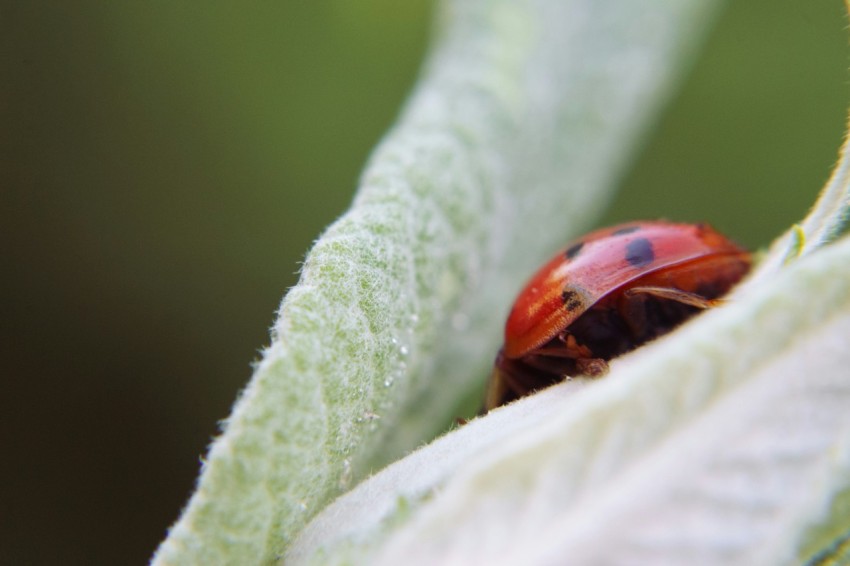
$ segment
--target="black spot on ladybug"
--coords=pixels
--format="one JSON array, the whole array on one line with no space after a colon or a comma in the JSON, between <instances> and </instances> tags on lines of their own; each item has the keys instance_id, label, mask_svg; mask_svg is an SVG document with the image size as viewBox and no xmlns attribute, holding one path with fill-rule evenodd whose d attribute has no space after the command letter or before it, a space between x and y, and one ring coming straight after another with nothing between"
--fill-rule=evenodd
<instances>
[{"instance_id":1,"label":"black spot on ladybug","mask_svg":"<svg viewBox=\"0 0 850 566\"><path fill-rule=\"evenodd\" d=\"M567 249L565 253L566 258L570 260L574 259L580 252L584 245L584 242L579 242Z\"/></svg>"},{"instance_id":2,"label":"black spot on ladybug","mask_svg":"<svg viewBox=\"0 0 850 566\"><path fill-rule=\"evenodd\" d=\"M655 255L652 244L647 238L638 238L628 243L626 247L626 261L631 265L635 267L642 267L653 262L655 258Z\"/></svg>"},{"instance_id":3,"label":"black spot on ladybug","mask_svg":"<svg viewBox=\"0 0 850 566\"><path fill-rule=\"evenodd\" d=\"M613 232L612 235L615 236L625 235L633 233L638 231L642 228L637 225L629 226L621 228Z\"/></svg>"},{"instance_id":4,"label":"black spot on ladybug","mask_svg":"<svg viewBox=\"0 0 850 566\"><path fill-rule=\"evenodd\" d=\"M583 305L583 301L581 295L576 291L568 287L564 289L562 294L562 298L565 307L567 311L571 312L579 308Z\"/></svg>"}]
</instances>

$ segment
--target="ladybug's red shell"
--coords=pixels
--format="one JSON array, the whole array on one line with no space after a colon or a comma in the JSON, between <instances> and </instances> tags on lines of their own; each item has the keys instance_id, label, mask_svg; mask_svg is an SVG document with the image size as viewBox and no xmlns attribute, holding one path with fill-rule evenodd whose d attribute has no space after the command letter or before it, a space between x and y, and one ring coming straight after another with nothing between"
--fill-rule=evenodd
<instances>
[{"instance_id":1,"label":"ladybug's red shell","mask_svg":"<svg viewBox=\"0 0 850 566\"><path fill-rule=\"evenodd\" d=\"M644 222L627 224L592 232L571 245L541 268L533 277L519 295L508 318L505 330L504 354L510 358L519 357L546 343L602 298L611 293L624 288L631 282L647 274L688 262L701 261L719 256L740 256L744 251L706 224L676 224L660 222Z\"/></svg>"},{"instance_id":2,"label":"ladybug's red shell","mask_svg":"<svg viewBox=\"0 0 850 566\"><path fill-rule=\"evenodd\" d=\"M631 288L645 292L660 289L703 300L712 300L728 291L749 269L750 259L748 253L706 224L682 224L655 221L631 223L594 231L570 245L541 268L530 280L517 298L506 323L504 345L497 361L496 378L507 379L519 397L527 373L536 375L528 381L539 380L537 374L556 364L553 360L567 358L607 358L666 331L693 313L668 315L666 306L647 313L636 313L634 305L623 299ZM598 319L609 325L608 334L619 332L616 328L625 328L634 335L621 346L612 347L609 354L593 352L591 347L576 345L575 339L598 334L593 327ZM572 350L567 353L556 351L576 325L582 329L573 332ZM659 324L666 327L655 332L636 327ZM581 316L590 310L594 312L593 320Z\"/></svg>"}]
</instances>

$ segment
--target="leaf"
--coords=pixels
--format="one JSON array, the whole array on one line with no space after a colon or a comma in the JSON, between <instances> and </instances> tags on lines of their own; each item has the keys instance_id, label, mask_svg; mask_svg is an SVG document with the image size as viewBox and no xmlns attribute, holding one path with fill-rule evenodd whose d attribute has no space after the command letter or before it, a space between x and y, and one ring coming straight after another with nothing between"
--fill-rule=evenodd
<instances>
[{"instance_id":1,"label":"leaf","mask_svg":"<svg viewBox=\"0 0 850 566\"><path fill-rule=\"evenodd\" d=\"M275 559L311 516L369 472L444 429L456 414L459 400L479 388L495 346L501 314L492 305L503 304L524 273L571 234L587 227L602 206L640 131L661 103L676 69L708 21L712 3L703 1L517 2L505 0L468 0L444 3L433 48L418 85L397 125L372 156L351 210L326 230L306 259L300 282L285 298L270 346L208 455L195 494L153 559L155 563L258 563Z\"/></svg>"},{"instance_id":2,"label":"leaf","mask_svg":"<svg viewBox=\"0 0 850 566\"><path fill-rule=\"evenodd\" d=\"M307 527L286 557L290 561L394 563L403 557L408 564L487 562L495 563L558 564L568 556L573 563L792 563L848 555L850 478L850 384L845 377L850 358L845 341L850 332L850 239L845 239L779 273L778 269L790 260L810 254L840 228L847 209L848 183L835 187L837 172L807 219L774 245L756 278L737 292L733 304L701 317L678 332L612 364L611 376L589 388L583 380L568 382L478 419L393 465L333 504ZM837 170L847 168L846 146Z\"/></svg>"},{"instance_id":3,"label":"leaf","mask_svg":"<svg viewBox=\"0 0 850 566\"><path fill-rule=\"evenodd\" d=\"M846 143L834 173L808 217L775 242L752 278L738 288L727 305L700 316L676 332L612 363L611 375L598 382L571 380L477 419L395 463L333 503L305 528L286 556L287 563L441 564L445 563L602 564L612 563L689 564L775 564L845 562L850 554L850 387L846 368L850 366L850 236L823 247L842 227L850 200L850 149Z\"/></svg>"},{"instance_id":4,"label":"leaf","mask_svg":"<svg viewBox=\"0 0 850 566\"><path fill-rule=\"evenodd\" d=\"M383 541L377 556L367 555L366 563L392 563L403 554L406 564L485 563L551 564L568 555L578 564L615 563L788 563L806 527L824 515L833 496L850 487L850 381L846 380L850 354L845 342L850 330L850 242L847 238L797 263L754 292L702 316L675 333L613 362L610 375L596 383L575 379L495 411L442 438L384 470L336 502L310 524L286 560L294 564L324 548L322 562L350 558L348 544ZM392 517L398 497L415 503L410 521L383 534L382 523Z\"/></svg>"}]
</instances>

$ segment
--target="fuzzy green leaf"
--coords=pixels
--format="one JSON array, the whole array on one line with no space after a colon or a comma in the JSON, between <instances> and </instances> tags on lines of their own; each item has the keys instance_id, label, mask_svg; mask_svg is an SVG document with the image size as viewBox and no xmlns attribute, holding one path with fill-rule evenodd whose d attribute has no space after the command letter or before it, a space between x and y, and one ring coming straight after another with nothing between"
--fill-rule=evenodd
<instances>
[{"instance_id":1,"label":"fuzzy green leaf","mask_svg":"<svg viewBox=\"0 0 850 566\"><path fill-rule=\"evenodd\" d=\"M481 386L495 348L501 314L492 305L505 303L524 273L569 236L586 228L603 205L641 130L659 106L680 64L710 19L713 2L690 0L535 1L464 0L443 5L434 45L420 81L398 124L374 153L350 211L328 229L308 255L299 284L284 299L272 341L219 437L212 445L195 494L155 556L155 563L265 563L282 554L303 525L329 501L367 474L445 428L457 414L459 401Z\"/></svg>"}]
</instances>

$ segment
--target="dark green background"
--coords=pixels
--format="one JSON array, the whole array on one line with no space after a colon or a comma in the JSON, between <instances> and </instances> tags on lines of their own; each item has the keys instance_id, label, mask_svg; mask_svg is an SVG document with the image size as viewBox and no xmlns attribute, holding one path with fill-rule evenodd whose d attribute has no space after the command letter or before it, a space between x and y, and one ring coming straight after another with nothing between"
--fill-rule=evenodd
<instances>
[{"instance_id":1,"label":"dark green background","mask_svg":"<svg viewBox=\"0 0 850 566\"><path fill-rule=\"evenodd\" d=\"M295 282L298 263L314 238L347 207L366 156L393 119L415 78L433 8L428 0L228 3L120 2L6 2L0 5L0 247L2 251L0 365L3 386L0 406L0 563L138 563L147 559L189 495L206 446L249 374L283 293ZM646 140L606 222L637 218L706 219L749 246L760 246L804 213L830 170L842 136L848 90L845 21L840 0L786 1L731 2L684 88Z\"/></svg>"}]
</instances>

